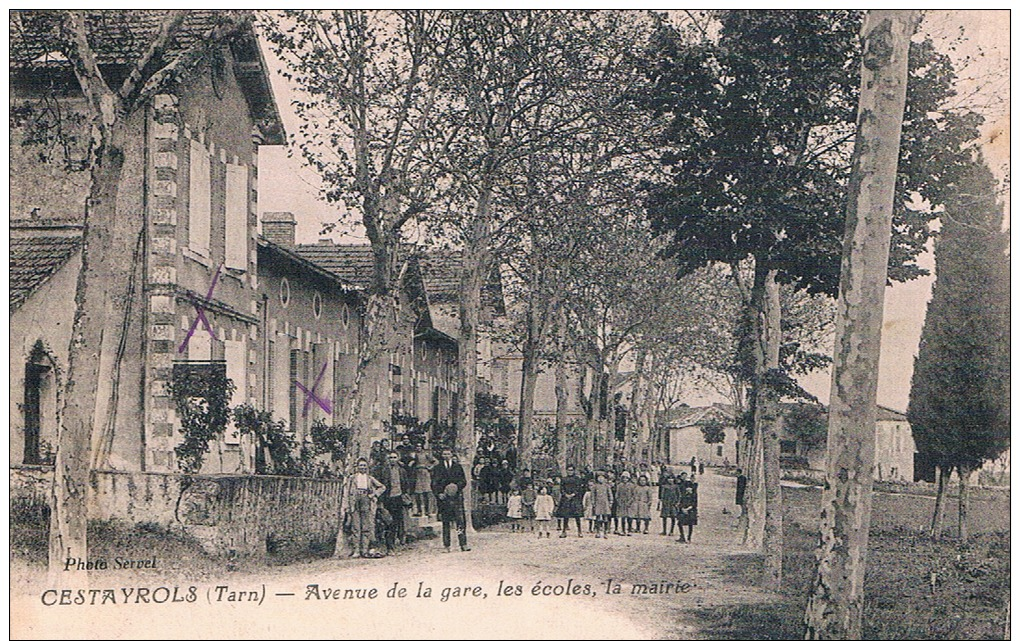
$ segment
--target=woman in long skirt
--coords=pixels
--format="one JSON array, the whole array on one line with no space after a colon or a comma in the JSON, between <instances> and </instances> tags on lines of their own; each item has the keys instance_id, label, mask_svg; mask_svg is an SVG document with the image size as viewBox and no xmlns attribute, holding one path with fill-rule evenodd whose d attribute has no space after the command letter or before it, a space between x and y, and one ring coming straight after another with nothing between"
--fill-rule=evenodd
<instances>
[{"instance_id":1,"label":"woman in long skirt","mask_svg":"<svg viewBox=\"0 0 1020 641\"><path fill-rule=\"evenodd\" d=\"M694 480L682 482L680 491L680 495L677 512L677 523L680 527L680 536L677 542L682 542L691 543L693 532L693 527L697 524L698 518L698 483ZM683 530L685 525L687 529L686 541Z\"/></svg>"},{"instance_id":2,"label":"woman in long skirt","mask_svg":"<svg viewBox=\"0 0 1020 641\"><path fill-rule=\"evenodd\" d=\"M679 489L673 476L667 474L660 477L659 498L660 515L662 523L662 530L661 535L667 535L667 520L669 524L668 535L672 536L674 532L676 524L676 515L679 499Z\"/></svg>"}]
</instances>

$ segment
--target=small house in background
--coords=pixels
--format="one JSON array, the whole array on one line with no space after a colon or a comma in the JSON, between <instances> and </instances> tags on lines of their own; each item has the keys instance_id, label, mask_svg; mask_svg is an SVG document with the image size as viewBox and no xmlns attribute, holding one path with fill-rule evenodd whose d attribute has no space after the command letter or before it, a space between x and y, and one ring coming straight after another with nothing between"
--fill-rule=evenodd
<instances>
[{"instance_id":1,"label":"small house in background","mask_svg":"<svg viewBox=\"0 0 1020 641\"><path fill-rule=\"evenodd\" d=\"M739 435L732 406L725 404L715 404L710 406L677 408L660 417L661 424L669 436L669 464L680 465L689 462L692 455L709 465L716 466L726 464L743 465L738 456ZM827 407L805 403L782 403L781 419L780 459L784 469L824 471L826 466ZM874 474L875 480L914 481L914 462L916 450L910 427L905 414L879 406L876 421L876 440ZM706 443L706 432L716 438L721 434L722 442Z\"/></svg>"},{"instance_id":2,"label":"small house in background","mask_svg":"<svg viewBox=\"0 0 1020 641\"><path fill-rule=\"evenodd\" d=\"M668 435L668 463L675 465L689 463L691 458L695 457L706 465L721 466L725 464L738 465L739 438L732 406L725 404L715 404L710 406L694 407L685 406L674 409L659 417ZM706 432L708 436L712 443L706 442Z\"/></svg>"}]
</instances>

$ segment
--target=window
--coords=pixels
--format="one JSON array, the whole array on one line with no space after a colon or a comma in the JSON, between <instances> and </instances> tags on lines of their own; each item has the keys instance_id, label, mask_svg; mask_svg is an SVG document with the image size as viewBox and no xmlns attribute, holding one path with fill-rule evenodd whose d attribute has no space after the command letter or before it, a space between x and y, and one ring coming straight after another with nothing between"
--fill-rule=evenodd
<instances>
[{"instance_id":1,"label":"window","mask_svg":"<svg viewBox=\"0 0 1020 641\"><path fill-rule=\"evenodd\" d=\"M23 463L27 465L48 465L54 463L54 452L53 447L56 437L56 389L52 362L41 346L37 343L25 368L24 391L24 440Z\"/></svg>"},{"instance_id":2,"label":"window","mask_svg":"<svg viewBox=\"0 0 1020 641\"><path fill-rule=\"evenodd\" d=\"M322 300L321 296L317 291L313 295L313 312L316 319L320 318L322 310Z\"/></svg>"},{"instance_id":3,"label":"window","mask_svg":"<svg viewBox=\"0 0 1020 641\"><path fill-rule=\"evenodd\" d=\"M780 454L787 455L797 455L797 442L794 440L780 440Z\"/></svg>"},{"instance_id":4,"label":"window","mask_svg":"<svg viewBox=\"0 0 1020 641\"><path fill-rule=\"evenodd\" d=\"M286 308L289 303L290 299L290 289L289 282L287 278L283 278L280 284L279 299L282 306Z\"/></svg>"},{"instance_id":5,"label":"window","mask_svg":"<svg viewBox=\"0 0 1020 641\"><path fill-rule=\"evenodd\" d=\"M194 139L190 141L189 215L188 225L189 239L189 249L203 256L208 257L210 240L211 210L211 170L209 154L203 145Z\"/></svg>"},{"instance_id":6,"label":"window","mask_svg":"<svg viewBox=\"0 0 1020 641\"><path fill-rule=\"evenodd\" d=\"M341 309L341 321L344 328L348 329L350 317L349 319L350 314L348 306L344 304Z\"/></svg>"},{"instance_id":7,"label":"window","mask_svg":"<svg viewBox=\"0 0 1020 641\"><path fill-rule=\"evenodd\" d=\"M717 450L716 454L719 458L723 456L723 447L724 446L721 445L717 446Z\"/></svg>"},{"instance_id":8,"label":"window","mask_svg":"<svg viewBox=\"0 0 1020 641\"><path fill-rule=\"evenodd\" d=\"M247 167L242 165L226 164L225 221L225 267L246 271L248 263L248 177Z\"/></svg>"}]
</instances>

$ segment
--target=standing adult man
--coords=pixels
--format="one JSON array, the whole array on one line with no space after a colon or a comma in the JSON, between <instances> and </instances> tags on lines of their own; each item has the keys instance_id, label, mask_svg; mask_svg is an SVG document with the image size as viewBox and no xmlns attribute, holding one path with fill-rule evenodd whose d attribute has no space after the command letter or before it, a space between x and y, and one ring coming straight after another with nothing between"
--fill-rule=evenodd
<instances>
[{"instance_id":1,"label":"standing adult man","mask_svg":"<svg viewBox=\"0 0 1020 641\"><path fill-rule=\"evenodd\" d=\"M387 551L392 554L398 542L403 543L404 533L404 512L405 508L404 495L404 487L407 481L405 469L401 464L399 455L394 449L387 454L387 463L384 469L381 481L386 487L382 500L385 508L392 515L392 521L386 529L386 541Z\"/></svg>"},{"instance_id":2,"label":"standing adult man","mask_svg":"<svg viewBox=\"0 0 1020 641\"><path fill-rule=\"evenodd\" d=\"M351 520L352 532L352 556L359 558L370 556L370 548L375 538L375 522L377 499L385 490L383 484L369 474L369 462L363 457L357 460L355 472L348 477L344 484L342 503Z\"/></svg>"},{"instance_id":3,"label":"standing adult man","mask_svg":"<svg viewBox=\"0 0 1020 641\"><path fill-rule=\"evenodd\" d=\"M459 545L462 551L469 551L467 544L465 508L463 498L463 491L467 483L466 477L462 466L453 460L453 452L451 448L445 446L441 452L442 459L431 471L432 490L438 501L438 509L443 528L443 542L445 551L450 553L451 541L451 526L456 525Z\"/></svg>"}]
</instances>

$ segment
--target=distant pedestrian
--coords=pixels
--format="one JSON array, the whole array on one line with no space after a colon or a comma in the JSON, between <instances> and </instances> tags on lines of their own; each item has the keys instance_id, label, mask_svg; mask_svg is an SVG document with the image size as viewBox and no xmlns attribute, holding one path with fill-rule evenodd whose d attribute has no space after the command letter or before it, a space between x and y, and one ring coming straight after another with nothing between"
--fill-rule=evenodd
<instances>
[{"instance_id":1,"label":"distant pedestrian","mask_svg":"<svg viewBox=\"0 0 1020 641\"><path fill-rule=\"evenodd\" d=\"M595 526L595 519L593 503L593 495L591 490L586 490L582 500L583 510L584 516L588 523L588 532L593 534ZM564 532L561 537L566 537L566 521L565 519L564 528ZM582 536L579 532L578 536Z\"/></svg>"},{"instance_id":2,"label":"distant pedestrian","mask_svg":"<svg viewBox=\"0 0 1020 641\"><path fill-rule=\"evenodd\" d=\"M535 506L538 494L532 483L528 482L526 486L521 491L522 513L522 519L528 524L530 532L535 530L535 525L534 521L536 515Z\"/></svg>"},{"instance_id":3,"label":"distant pedestrian","mask_svg":"<svg viewBox=\"0 0 1020 641\"><path fill-rule=\"evenodd\" d=\"M635 513L636 486L633 482L629 472L623 471L615 489L616 505L616 510L614 514L614 533L623 536L630 536L632 532Z\"/></svg>"},{"instance_id":4,"label":"distant pedestrian","mask_svg":"<svg viewBox=\"0 0 1020 641\"><path fill-rule=\"evenodd\" d=\"M510 493L514 474L508 460L504 459L501 463L497 473L497 477L499 494L497 498L499 502L504 503L508 500Z\"/></svg>"},{"instance_id":5,"label":"distant pedestrian","mask_svg":"<svg viewBox=\"0 0 1020 641\"><path fill-rule=\"evenodd\" d=\"M661 535L667 535L667 521L669 526L668 531L668 535L673 536L676 523L676 512L679 501L679 489L674 479L671 475L666 474L661 479L659 490L659 508L662 525L662 530Z\"/></svg>"},{"instance_id":6,"label":"distant pedestrian","mask_svg":"<svg viewBox=\"0 0 1020 641\"><path fill-rule=\"evenodd\" d=\"M747 483L748 480L742 469L738 468L737 470L736 485L735 504L740 507L740 515L743 516L745 512L745 498Z\"/></svg>"},{"instance_id":7,"label":"distant pedestrian","mask_svg":"<svg viewBox=\"0 0 1020 641\"><path fill-rule=\"evenodd\" d=\"M402 544L404 540L404 516L405 500L403 489L407 482L405 470L400 462L399 454L395 450L391 450L387 457L387 464L383 471L383 475L381 481L385 487L385 492L382 499L383 505L392 518L387 525L385 539L387 551L393 553L398 543Z\"/></svg>"},{"instance_id":8,"label":"distant pedestrian","mask_svg":"<svg viewBox=\"0 0 1020 641\"><path fill-rule=\"evenodd\" d=\"M414 487L414 495L416 510L414 516L419 516L431 514L431 504L434 499L434 494L432 490L432 481L431 470L436 462L432 455L419 445L415 450L413 456L413 464L415 476Z\"/></svg>"},{"instance_id":9,"label":"distant pedestrian","mask_svg":"<svg viewBox=\"0 0 1020 641\"><path fill-rule=\"evenodd\" d=\"M697 460L696 456L692 456L690 463L690 472L693 477L697 472Z\"/></svg>"},{"instance_id":10,"label":"distant pedestrian","mask_svg":"<svg viewBox=\"0 0 1020 641\"><path fill-rule=\"evenodd\" d=\"M699 461L698 468L698 472L699 476L700 476L704 475L704 471L705 467L703 461Z\"/></svg>"},{"instance_id":11,"label":"distant pedestrian","mask_svg":"<svg viewBox=\"0 0 1020 641\"><path fill-rule=\"evenodd\" d=\"M550 537L550 523L553 517L555 506L553 497L549 494L544 486L539 488L535 504L535 519L538 525L538 537L542 539L543 533L547 539Z\"/></svg>"},{"instance_id":12,"label":"distant pedestrian","mask_svg":"<svg viewBox=\"0 0 1020 641\"><path fill-rule=\"evenodd\" d=\"M680 527L680 535L678 542L692 543L693 529L698 521L698 483L693 479L689 481L685 479L681 485L679 502L677 512L677 523ZM687 527L686 541L684 534L683 526Z\"/></svg>"}]
</instances>

